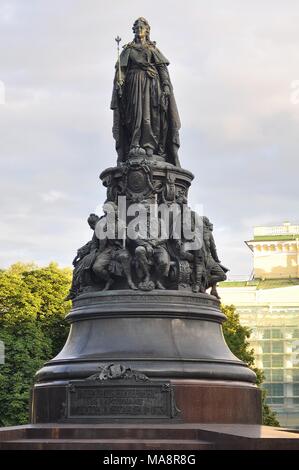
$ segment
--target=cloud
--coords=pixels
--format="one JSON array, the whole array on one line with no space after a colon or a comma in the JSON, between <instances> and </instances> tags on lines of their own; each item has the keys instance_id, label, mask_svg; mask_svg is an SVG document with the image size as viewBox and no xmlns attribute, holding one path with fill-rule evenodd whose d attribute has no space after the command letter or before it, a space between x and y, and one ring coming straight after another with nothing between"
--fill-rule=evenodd
<instances>
[{"instance_id":1,"label":"cloud","mask_svg":"<svg viewBox=\"0 0 299 470\"><path fill-rule=\"evenodd\" d=\"M55 190L51 190L47 192L42 194L41 196L43 201L47 203L56 203L57 201L66 200L68 199L68 196L64 193L60 191Z\"/></svg>"},{"instance_id":2,"label":"cloud","mask_svg":"<svg viewBox=\"0 0 299 470\"><path fill-rule=\"evenodd\" d=\"M5 2L1 5L0 6L0 23L8 24L6 23L12 23L15 17L16 10L15 5L12 4L7 2Z\"/></svg>"}]
</instances>

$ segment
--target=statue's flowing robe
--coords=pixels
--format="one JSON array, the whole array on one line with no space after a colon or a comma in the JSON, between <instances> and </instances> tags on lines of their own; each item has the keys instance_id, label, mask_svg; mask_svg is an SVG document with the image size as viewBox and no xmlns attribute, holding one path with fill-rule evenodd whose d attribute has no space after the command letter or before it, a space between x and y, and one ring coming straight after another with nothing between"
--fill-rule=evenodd
<instances>
[{"instance_id":1,"label":"statue's flowing robe","mask_svg":"<svg viewBox=\"0 0 299 470\"><path fill-rule=\"evenodd\" d=\"M165 156L166 161L176 166L180 166L177 155L177 150L179 146L179 138L180 120L167 67L169 63L162 53L152 44L137 47L134 42L125 47L120 56L120 68L123 81L123 85L120 94L118 89L119 75L119 66L117 62L111 108L114 112L113 133L116 143L119 163L127 159L130 149L140 147L146 150L150 148L155 155ZM170 88L170 96L165 97L163 90L166 85Z\"/></svg>"}]
</instances>

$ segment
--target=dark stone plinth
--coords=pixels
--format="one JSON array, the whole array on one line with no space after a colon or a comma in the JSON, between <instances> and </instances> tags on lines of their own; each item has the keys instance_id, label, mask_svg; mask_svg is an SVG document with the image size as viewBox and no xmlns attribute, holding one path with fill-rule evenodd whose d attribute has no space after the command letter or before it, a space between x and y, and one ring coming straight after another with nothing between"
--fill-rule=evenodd
<instances>
[{"instance_id":1,"label":"dark stone plinth","mask_svg":"<svg viewBox=\"0 0 299 470\"><path fill-rule=\"evenodd\" d=\"M180 378L224 380L234 380L250 383L255 383L255 374L241 361L232 354L224 340L221 325L226 318L219 308L219 301L208 294L195 294L176 291L153 291L148 293L137 291L110 291L85 294L76 299L73 308L67 317L71 325L70 333L64 349L36 374L37 383L87 378L98 371L100 366L117 362L133 369L141 371L150 377L165 378Z\"/></svg>"},{"instance_id":2,"label":"dark stone plinth","mask_svg":"<svg viewBox=\"0 0 299 470\"><path fill-rule=\"evenodd\" d=\"M225 342L221 325L226 318L219 308L219 301L211 295L172 291L135 292L131 291L105 292L84 294L74 302L74 306L67 318L71 324L70 334L65 346L58 356L46 364L37 374L37 381L33 390L32 413L32 423L61 422L64 418L70 381L75 384L92 376L111 363L118 364L144 374L153 382L169 380L174 389L175 400L181 412L179 419L190 422L260 423L261 410L260 405L260 393L254 384L256 375L241 361L232 354ZM98 418L89 413L87 417L76 417L80 422ZM111 382L115 390L126 382L121 380L115 380ZM105 418L109 421L115 419L112 415Z\"/></svg>"},{"instance_id":3,"label":"dark stone plinth","mask_svg":"<svg viewBox=\"0 0 299 470\"><path fill-rule=\"evenodd\" d=\"M176 379L171 382L175 390L175 399L177 407L181 410L180 417L182 421L192 423L225 423L262 424L261 391L255 385L242 382L226 381L198 380L184 380Z\"/></svg>"},{"instance_id":4,"label":"dark stone plinth","mask_svg":"<svg viewBox=\"0 0 299 470\"><path fill-rule=\"evenodd\" d=\"M36 384L34 389L32 423L65 422L76 422L81 423L96 422L133 421L141 422L151 421L162 422L166 420L173 422L230 423L261 424L261 401L260 390L252 384L246 384L241 382L225 381L191 380L185 380L175 379L170 382L173 389L173 402L170 394L165 404L166 408L160 412L160 416L153 410L142 416L138 415L138 411L133 413L130 407L117 416L110 409L110 413L103 410L100 414L95 408L89 397L82 401L79 405L89 411L75 414L67 414L69 396L69 382ZM119 394L118 389L124 390L126 383L110 381L109 385L111 390L111 396ZM135 391L141 385L135 384ZM77 381L78 385L84 381ZM117 404L122 404L120 399ZM147 400L149 406L151 401ZM128 398L132 397L128 393Z\"/></svg>"}]
</instances>

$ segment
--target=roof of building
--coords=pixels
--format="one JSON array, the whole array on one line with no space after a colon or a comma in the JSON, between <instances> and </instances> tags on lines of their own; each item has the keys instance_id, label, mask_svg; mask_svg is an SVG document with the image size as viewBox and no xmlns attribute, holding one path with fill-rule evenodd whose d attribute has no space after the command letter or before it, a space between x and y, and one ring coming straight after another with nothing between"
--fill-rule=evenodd
<instances>
[{"instance_id":1,"label":"roof of building","mask_svg":"<svg viewBox=\"0 0 299 470\"><path fill-rule=\"evenodd\" d=\"M248 243L254 241L280 241L278 240L284 241L291 240L295 240L299 238L299 235L297 234L282 234L278 235L255 235L252 241L251 239Z\"/></svg>"},{"instance_id":2,"label":"roof of building","mask_svg":"<svg viewBox=\"0 0 299 470\"><path fill-rule=\"evenodd\" d=\"M284 279L280 278L278 279L257 279L245 281L225 281L219 283L219 287L223 288L224 287L256 287L256 289L269 289L287 287L299 285L299 278L288 278Z\"/></svg>"},{"instance_id":3,"label":"roof of building","mask_svg":"<svg viewBox=\"0 0 299 470\"><path fill-rule=\"evenodd\" d=\"M293 225L288 222L284 222L282 225L270 226L258 226L254 227L254 234L253 241L257 241L286 240L293 240L299 237L299 225Z\"/></svg>"}]
</instances>

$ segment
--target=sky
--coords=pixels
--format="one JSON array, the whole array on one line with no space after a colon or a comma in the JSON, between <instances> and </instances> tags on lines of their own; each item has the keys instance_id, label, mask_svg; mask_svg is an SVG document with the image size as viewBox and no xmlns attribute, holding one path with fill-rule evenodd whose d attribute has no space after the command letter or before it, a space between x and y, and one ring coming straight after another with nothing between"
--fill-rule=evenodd
<instances>
[{"instance_id":1,"label":"sky","mask_svg":"<svg viewBox=\"0 0 299 470\"><path fill-rule=\"evenodd\" d=\"M144 16L151 24L151 37L170 61L169 70L182 123L180 157L182 166L195 174L189 197L190 205L202 204L204 212L214 224L214 234L222 263L230 267L230 278L249 277L252 270L252 255L243 240L251 239L254 225L278 225L285 221L298 224L299 174L299 1L252 0L248 2L236 0L201 1L133 0L0 0L0 269L17 261L34 262L43 265L55 260L62 266L70 266L77 249L90 239L91 233L86 221L89 212L99 212L106 194L99 180L100 171L116 164L110 105L116 50L115 36L120 35L124 44L132 40L132 24L137 17Z\"/></svg>"}]
</instances>

